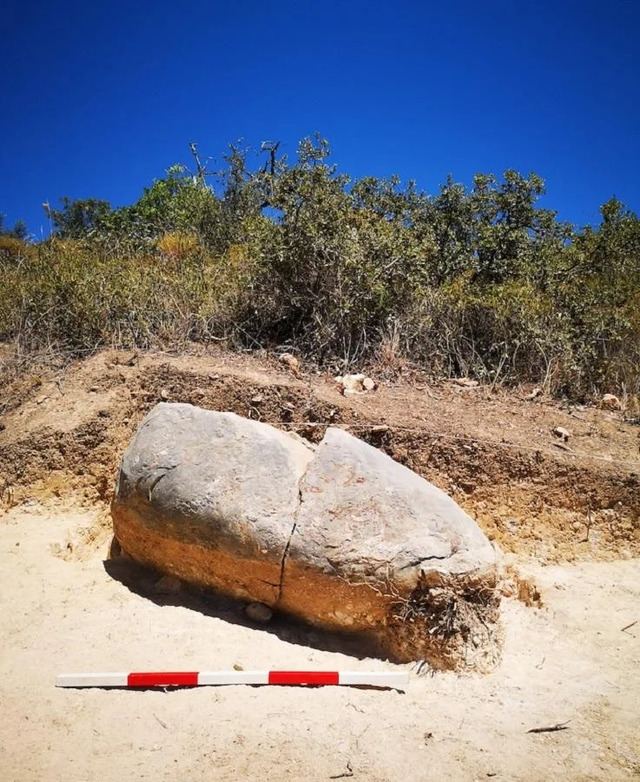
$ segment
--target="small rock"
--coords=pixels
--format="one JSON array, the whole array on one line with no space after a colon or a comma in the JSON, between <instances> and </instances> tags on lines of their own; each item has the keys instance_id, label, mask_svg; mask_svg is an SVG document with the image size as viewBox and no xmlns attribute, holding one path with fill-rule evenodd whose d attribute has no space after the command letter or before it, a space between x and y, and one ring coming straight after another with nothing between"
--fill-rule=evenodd
<instances>
[{"instance_id":1,"label":"small rock","mask_svg":"<svg viewBox=\"0 0 640 782\"><path fill-rule=\"evenodd\" d=\"M508 518L505 523L505 525L511 533L515 534L518 532L519 524L518 520L513 518Z\"/></svg>"},{"instance_id":2,"label":"small rock","mask_svg":"<svg viewBox=\"0 0 640 782\"><path fill-rule=\"evenodd\" d=\"M154 591L158 594L162 594L166 595L175 594L181 590L182 582L177 578L170 575L165 575L157 581L154 586Z\"/></svg>"},{"instance_id":3,"label":"small rock","mask_svg":"<svg viewBox=\"0 0 640 782\"><path fill-rule=\"evenodd\" d=\"M294 373L298 373L300 369L300 362L298 358L289 353L284 353L279 356L279 361L289 367Z\"/></svg>"},{"instance_id":4,"label":"small rock","mask_svg":"<svg viewBox=\"0 0 640 782\"><path fill-rule=\"evenodd\" d=\"M170 393L167 389L163 388L160 392L160 397L163 401L167 401L170 397Z\"/></svg>"},{"instance_id":5,"label":"small rock","mask_svg":"<svg viewBox=\"0 0 640 782\"><path fill-rule=\"evenodd\" d=\"M246 605L245 612L247 617L253 621L264 624L270 622L273 616L273 612L267 605L257 602Z\"/></svg>"},{"instance_id":6,"label":"small rock","mask_svg":"<svg viewBox=\"0 0 640 782\"><path fill-rule=\"evenodd\" d=\"M563 442L567 442L570 436L569 431L562 427L557 426L552 430L554 435L559 438L563 440Z\"/></svg>"},{"instance_id":7,"label":"small rock","mask_svg":"<svg viewBox=\"0 0 640 782\"><path fill-rule=\"evenodd\" d=\"M342 377L341 384L343 387L343 391L351 391L361 393L363 392L363 381L365 380L365 376L361 374L349 374Z\"/></svg>"},{"instance_id":8,"label":"small rock","mask_svg":"<svg viewBox=\"0 0 640 782\"><path fill-rule=\"evenodd\" d=\"M337 376L333 379L342 387L342 392L345 396L364 393L368 391L373 391L376 387L375 381L361 373L355 373L342 376Z\"/></svg>"},{"instance_id":9,"label":"small rock","mask_svg":"<svg viewBox=\"0 0 640 782\"><path fill-rule=\"evenodd\" d=\"M455 378L454 381L455 384L465 388L475 388L479 386L479 382L475 380L470 379L466 377L461 378Z\"/></svg>"},{"instance_id":10,"label":"small rock","mask_svg":"<svg viewBox=\"0 0 640 782\"><path fill-rule=\"evenodd\" d=\"M534 400L543 394L543 390L539 387L537 387L533 389L533 390L530 394L526 396L526 400L532 401Z\"/></svg>"},{"instance_id":11,"label":"small rock","mask_svg":"<svg viewBox=\"0 0 640 782\"><path fill-rule=\"evenodd\" d=\"M100 386L94 385L89 388L89 392L93 393L97 393L100 390L99 387Z\"/></svg>"},{"instance_id":12,"label":"small rock","mask_svg":"<svg viewBox=\"0 0 640 782\"><path fill-rule=\"evenodd\" d=\"M622 404L619 398L613 394L607 393L602 398L600 405L601 409L616 410L622 410Z\"/></svg>"},{"instance_id":13,"label":"small rock","mask_svg":"<svg viewBox=\"0 0 640 782\"><path fill-rule=\"evenodd\" d=\"M386 433L389 429L388 425L382 424L378 425L374 425L371 429L372 434L379 434Z\"/></svg>"},{"instance_id":14,"label":"small rock","mask_svg":"<svg viewBox=\"0 0 640 782\"><path fill-rule=\"evenodd\" d=\"M251 399L251 404L255 405L260 404L263 400L263 395L261 394L255 394Z\"/></svg>"}]
</instances>

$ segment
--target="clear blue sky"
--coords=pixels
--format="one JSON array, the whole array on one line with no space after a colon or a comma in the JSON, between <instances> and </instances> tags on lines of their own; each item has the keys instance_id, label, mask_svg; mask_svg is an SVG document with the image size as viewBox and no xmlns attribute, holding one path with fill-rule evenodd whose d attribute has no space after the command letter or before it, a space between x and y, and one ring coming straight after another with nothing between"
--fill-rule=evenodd
<instances>
[{"instance_id":1,"label":"clear blue sky","mask_svg":"<svg viewBox=\"0 0 640 782\"><path fill-rule=\"evenodd\" d=\"M189 162L188 141L197 140L204 155L221 156L227 142L241 137L256 146L264 139L281 139L285 150L293 154L298 140L318 130L329 139L340 167L356 176L398 174L432 193L451 171L457 181L470 182L473 172L535 171L547 180L546 204L579 225L598 220L597 206L614 194L639 213L640 209L640 3L636 0L449 1L445 2L277 1L101 2L5 0L0 15L2 88L0 92L0 208L10 224L22 217L35 235L46 226L41 205L46 199L100 197L119 205L131 202L174 162Z\"/></svg>"}]
</instances>

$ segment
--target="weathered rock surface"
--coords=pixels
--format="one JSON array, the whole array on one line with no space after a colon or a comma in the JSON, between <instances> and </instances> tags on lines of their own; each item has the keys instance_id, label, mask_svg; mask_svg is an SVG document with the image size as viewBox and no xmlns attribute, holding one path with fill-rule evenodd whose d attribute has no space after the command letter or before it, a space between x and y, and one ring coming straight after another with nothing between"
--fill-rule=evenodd
<instances>
[{"instance_id":1,"label":"weathered rock surface","mask_svg":"<svg viewBox=\"0 0 640 782\"><path fill-rule=\"evenodd\" d=\"M444 590L463 610L466 591L474 601L479 589L492 598L495 585L495 551L480 529L449 496L385 454L340 429L329 428L301 482L301 504L284 567L280 608L321 626L364 631L385 629L384 647L400 659L415 659L416 655L428 656L432 662L447 664L446 656L455 656L460 637L453 643L444 643L435 624L425 627L420 618L422 604L430 601L432 591ZM480 594L480 601L468 611L475 626L478 609L494 620L495 603L488 599L488 612ZM399 630L410 613L415 634ZM481 622L471 635L486 634ZM456 626L470 620L455 616ZM465 629L452 626L453 636Z\"/></svg>"},{"instance_id":2,"label":"weathered rock surface","mask_svg":"<svg viewBox=\"0 0 640 782\"><path fill-rule=\"evenodd\" d=\"M160 404L149 413L124 456L112 509L116 537L132 558L189 582L289 613L317 626L359 632L374 638L385 652L400 660L426 659L436 667L487 666L496 658L497 597L495 551L476 524L443 492L381 452L340 429L330 428L315 451L272 427L231 414L207 411L183 404Z\"/></svg>"},{"instance_id":3,"label":"weathered rock surface","mask_svg":"<svg viewBox=\"0 0 640 782\"><path fill-rule=\"evenodd\" d=\"M160 404L148 414L123 458L112 510L115 534L124 549L134 559L191 583L218 589L232 596L273 605L279 598L282 562L299 502L299 482L314 452L279 430L232 414L207 411L185 404Z\"/></svg>"}]
</instances>

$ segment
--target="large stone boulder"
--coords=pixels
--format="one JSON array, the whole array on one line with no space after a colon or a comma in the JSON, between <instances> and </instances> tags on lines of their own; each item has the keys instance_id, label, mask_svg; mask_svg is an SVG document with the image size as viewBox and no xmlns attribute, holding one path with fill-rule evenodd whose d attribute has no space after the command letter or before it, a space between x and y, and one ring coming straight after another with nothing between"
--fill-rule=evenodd
<instances>
[{"instance_id":1,"label":"large stone boulder","mask_svg":"<svg viewBox=\"0 0 640 782\"><path fill-rule=\"evenodd\" d=\"M497 657L497 606L495 550L475 523L442 491L372 447L340 429L329 428L317 449L272 427L228 413L207 411L185 404L160 404L148 414L123 458L112 510L116 538L133 559L199 586L212 588L234 597L262 603L320 627L358 632L375 639L383 652L400 661L425 659L436 667L489 667Z\"/></svg>"}]
</instances>

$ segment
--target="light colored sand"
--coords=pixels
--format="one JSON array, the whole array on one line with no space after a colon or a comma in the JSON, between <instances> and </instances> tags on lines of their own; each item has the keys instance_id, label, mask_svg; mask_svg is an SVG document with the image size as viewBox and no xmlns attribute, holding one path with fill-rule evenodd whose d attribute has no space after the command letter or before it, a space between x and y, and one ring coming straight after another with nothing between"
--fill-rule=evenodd
<instances>
[{"instance_id":1,"label":"light colored sand","mask_svg":"<svg viewBox=\"0 0 640 782\"><path fill-rule=\"evenodd\" d=\"M640 618L640 560L532 568L546 604L540 611L510 600L503 603L506 645L502 667L490 676L413 675L407 694L338 688L203 688L165 692L54 689L55 674L66 671L170 669L284 668L381 669L388 665L381 660L363 660L284 641L272 633L213 617L179 606L161 606L132 591L104 571L107 537L68 553L66 540L82 541L82 529L95 526L95 517L83 510L59 511L34 504L10 511L0 518L0 711L0 782L119 782L126 780L193 782L216 780L325 780L352 772L354 782L361 780L621 780L640 776L640 623L623 633L620 628ZM528 728L570 720L568 731L528 735Z\"/></svg>"}]
</instances>

